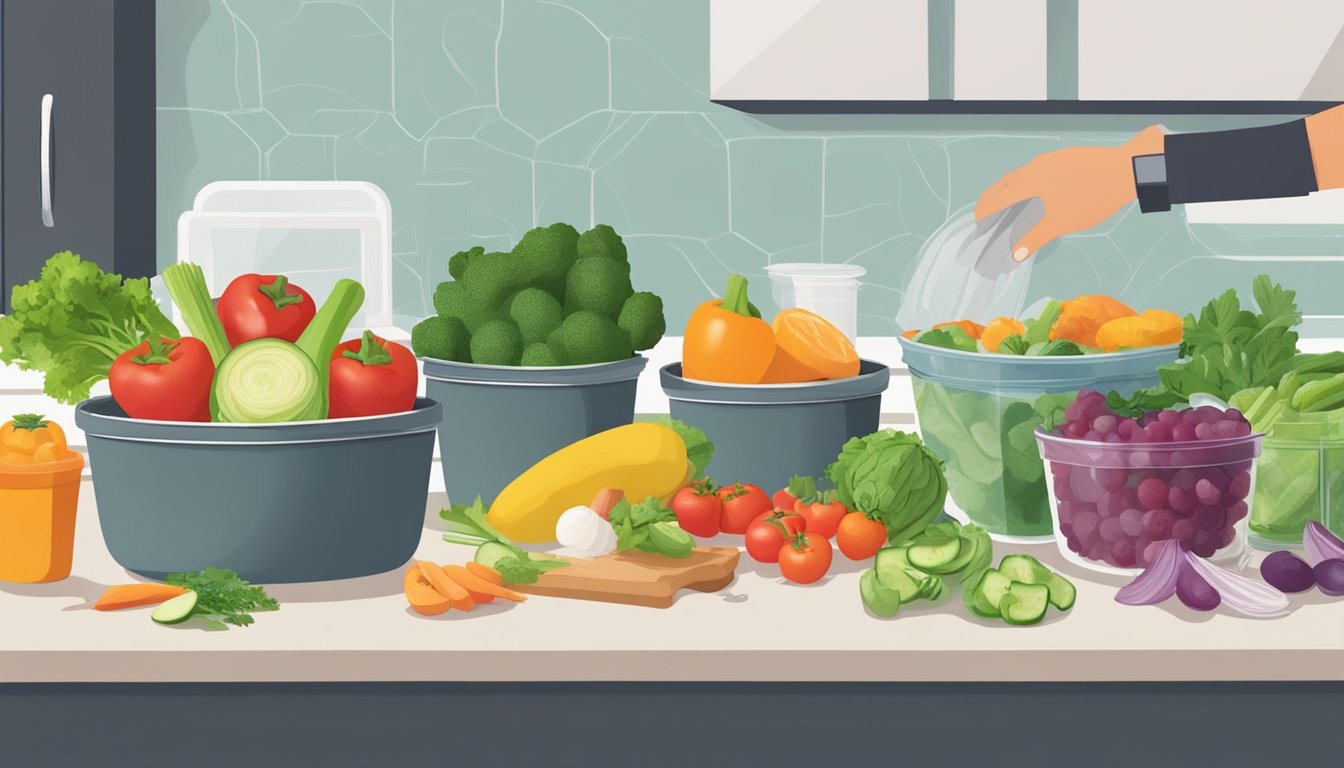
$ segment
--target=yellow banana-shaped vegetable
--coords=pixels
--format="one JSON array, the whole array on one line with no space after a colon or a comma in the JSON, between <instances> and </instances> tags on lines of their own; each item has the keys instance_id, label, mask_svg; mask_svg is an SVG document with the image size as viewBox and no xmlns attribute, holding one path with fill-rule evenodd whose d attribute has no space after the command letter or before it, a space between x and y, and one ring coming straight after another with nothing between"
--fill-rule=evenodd
<instances>
[{"instance_id":1,"label":"yellow banana-shaped vegetable","mask_svg":"<svg viewBox=\"0 0 1344 768\"><path fill-rule=\"evenodd\" d=\"M571 507L589 504L602 489L621 489L632 503L652 496L666 503L674 493L688 482L692 472L681 437L670 427L653 423L636 423L607 430L574 443L544 458L504 488L489 509L487 520L503 535L517 542L540 543L554 541L556 523L562 513Z\"/></svg>"}]
</instances>

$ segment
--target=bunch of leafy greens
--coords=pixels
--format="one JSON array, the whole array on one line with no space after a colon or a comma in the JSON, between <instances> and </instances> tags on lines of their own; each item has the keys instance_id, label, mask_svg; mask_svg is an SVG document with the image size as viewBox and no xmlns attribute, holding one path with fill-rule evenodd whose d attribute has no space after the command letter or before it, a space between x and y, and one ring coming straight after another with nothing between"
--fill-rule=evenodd
<instances>
[{"instance_id":1,"label":"bunch of leafy greens","mask_svg":"<svg viewBox=\"0 0 1344 768\"><path fill-rule=\"evenodd\" d=\"M13 288L10 314L0 317L0 362L18 365L20 369L43 371L45 394L63 403L72 404L89 397L90 387L107 377L112 361L150 335L177 338L180 333L163 313L150 292L148 279L124 279L119 275L106 273L94 263L66 250L53 256L42 269L39 279Z\"/></svg>"},{"instance_id":2,"label":"bunch of leafy greens","mask_svg":"<svg viewBox=\"0 0 1344 768\"><path fill-rule=\"evenodd\" d=\"M450 508L440 510L440 515L448 524L450 532L443 534L444 541L478 547L485 544L501 545L510 549L511 555L497 559L492 566L508 584L534 584L544 572L569 565L568 561L547 556L528 553L498 532L487 520L487 511L479 495L472 505L451 504Z\"/></svg>"},{"instance_id":3,"label":"bunch of leafy greens","mask_svg":"<svg viewBox=\"0 0 1344 768\"><path fill-rule=\"evenodd\" d=\"M899 544L923 532L943 510L948 488L943 462L925 447L918 436L889 428L860 438L852 438L844 445L836 461L827 468L827 476L835 485L839 499L848 509L860 511L884 523L890 544Z\"/></svg>"},{"instance_id":4,"label":"bunch of leafy greens","mask_svg":"<svg viewBox=\"0 0 1344 768\"><path fill-rule=\"evenodd\" d=\"M230 570L211 567L199 572L170 574L165 578L166 583L194 591L198 597L192 616L203 619L208 629L225 630L230 626L247 626L255 622L250 613L279 610L279 602L267 595L262 587L252 585Z\"/></svg>"},{"instance_id":5,"label":"bunch of leafy greens","mask_svg":"<svg viewBox=\"0 0 1344 768\"><path fill-rule=\"evenodd\" d=\"M694 546L694 539L677 524L675 514L655 498L651 497L633 505L627 500L623 499L611 508L609 515L610 522L617 535L618 551L636 549L672 558L682 558L689 557Z\"/></svg>"},{"instance_id":6,"label":"bunch of leafy greens","mask_svg":"<svg viewBox=\"0 0 1344 768\"><path fill-rule=\"evenodd\" d=\"M688 462L692 465L692 479L703 479L714 452L714 445L701 429L688 425L681 421L667 416L658 416L648 419L654 423L659 423L668 426L678 433L685 445Z\"/></svg>"}]
</instances>

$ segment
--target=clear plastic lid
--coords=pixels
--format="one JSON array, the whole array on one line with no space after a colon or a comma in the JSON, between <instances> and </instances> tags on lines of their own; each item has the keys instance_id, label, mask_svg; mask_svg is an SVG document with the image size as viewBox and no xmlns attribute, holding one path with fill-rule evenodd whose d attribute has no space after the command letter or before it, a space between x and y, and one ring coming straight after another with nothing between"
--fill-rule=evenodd
<instances>
[{"instance_id":1,"label":"clear plastic lid","mask_svg":"<svg viewBox=\"0 0 1344 768\"><path fill-rule=\"evenodd\" d=\"M1044 217L1044 207L1039 198L1029 198L978 222L974 219L973 206L964 207L927 240L919 252L914 275L907 285L895 321L902 330L927 329L935 323L965 319L983 322L997 316L1018 317L1022 313L1034 258L1022 263L1015 262L1011 255L1014 243Z\"/></svg>"}]
</instances>

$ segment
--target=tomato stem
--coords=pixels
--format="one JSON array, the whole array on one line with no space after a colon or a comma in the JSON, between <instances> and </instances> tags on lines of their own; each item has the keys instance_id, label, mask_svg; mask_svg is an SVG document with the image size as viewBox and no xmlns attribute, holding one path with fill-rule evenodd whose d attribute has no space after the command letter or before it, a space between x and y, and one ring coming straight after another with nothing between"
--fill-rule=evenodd
<instances>
[{"instance_id":1,"label":"tomato stem","mask_svg":"<svg viewBox=\"0 0 1344 768\"><path fill-rule=\"evenodd\" d=\"M795 513L780 510L775 512L764 518L764 521L777 529L788 539L793 535L783 523L781 520L792 517L801 517Z\"/></svg>"},{"instance_id":2,"label":"tomato stem","mask_svg":"<svg viewBox=\"0 0 1344 768\"><path fill-rule=\"evenodd\" d=\"M800 531L789 538L789 543L797 552L806 552L810 545L810 540L806 531Z\"/></svg>"},{"instance_id":3,"label":"tomato stem","mask_svg":"<svg viewBox=\"0 0 1344 768\"><path fill-rule=\"evenodd\" d=\"M723 497L724 502L746 495L749 491L740 483L735 483L732 487L732 489L727 496Z\"/></svg>"},{"instance_id":4,"label":"tomato stem","mask_svg":"<svg viewBox=\"0 0 1344 768\"><path fill-rule=\"evenodd\" d=\"M143 341L149 345L149 350L145 353L131 358L132 362L138 365L166 365L173 361L168 356L178 345L177 341L165 344L163 339L154 333L146 337Z\"/></svg>"},{"instance_id":5,"label":"tomato stem","mask_svg":"<svg viewBox=\"0 0 1344 768\"><path fill-rule=\"evenodd\" d=\"M287 277L283 275L277 275L271 283L262 283L258 285L258 290L270 299L277 310L303 301L303 296L298 293L290 294L286 292L288 281Z\"/></svg>"},{"instance_id":6,"label":"tomato stem","mask_svg":"<svg viewBox=\"0 0 1344 768\"><path fill-rule=\"evenodd\" d=\"M712 478L707 477L703 479L694 481L690 484L697 496L707 496L714 495L717 489Z\"/></svg>"},{"instance_id":7,"label":"tomato stem","mask_svg":"<svg viewBox=\"0 0 1344 768\"><path fill-rule=\"evenodd\" d=\"M371 331L365 330L362 337L359 351L347 350L343 352L343 357L361 362L364 366L387 365L393 362L392 356L387 347L380 343Z\"/></svg>"}]
</instances>

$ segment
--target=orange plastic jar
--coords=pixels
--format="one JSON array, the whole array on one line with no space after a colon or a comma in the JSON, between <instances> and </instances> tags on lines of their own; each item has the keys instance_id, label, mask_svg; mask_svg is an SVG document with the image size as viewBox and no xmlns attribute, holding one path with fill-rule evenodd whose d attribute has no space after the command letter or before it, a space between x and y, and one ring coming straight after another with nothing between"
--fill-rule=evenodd
<instances>
[{"instance_id":1,"label":"orange plastic jar","mask_svg":"<svg viewBox=\"0 0 1344 768\"><path fill-rule=\"evenodd\" d=\"M57 581L67 578L71 572L76 514L84 456L73 452L69 458L31 464L19 464L0 461L0 581L30 583Z\"/></svg>"}]
</instances>

